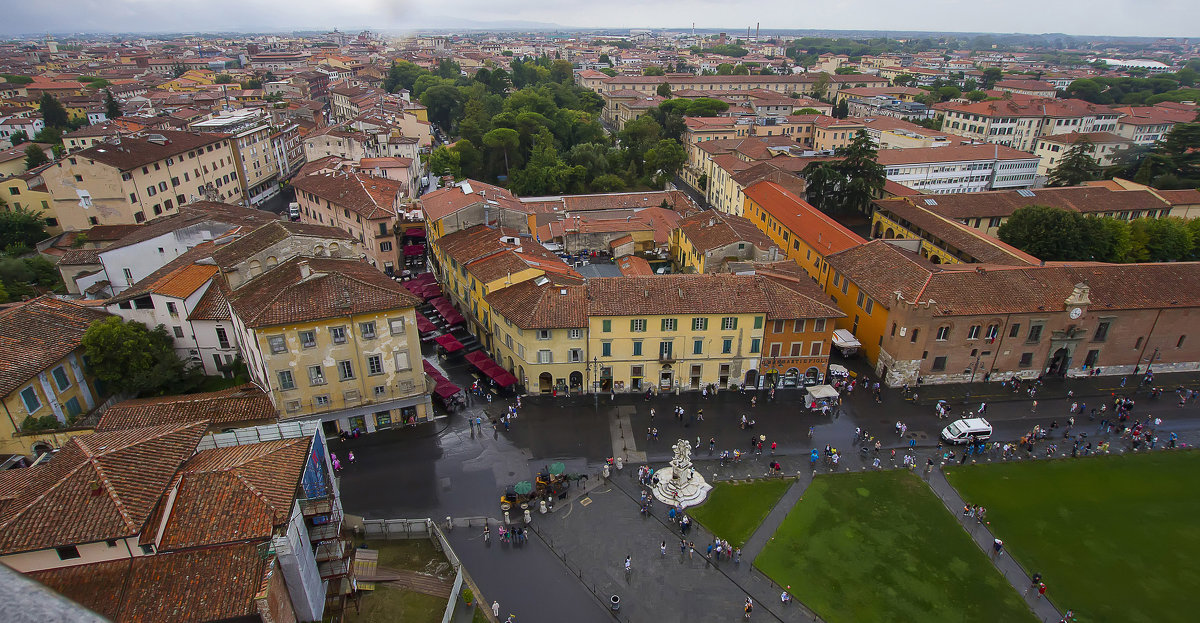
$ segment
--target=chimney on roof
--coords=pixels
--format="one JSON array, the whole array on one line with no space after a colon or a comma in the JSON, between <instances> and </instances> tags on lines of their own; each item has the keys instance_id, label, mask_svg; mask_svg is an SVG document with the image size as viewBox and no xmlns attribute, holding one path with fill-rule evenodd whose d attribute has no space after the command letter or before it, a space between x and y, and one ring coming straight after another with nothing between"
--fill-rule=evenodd
<instances>
[{"instance_id":1,"label":"chimney on roof","mask_svg":"<svg viewBox=\"0 0 1200 623\"><path fill-rule=\"evenodd\" d=\"M306 259L303 259L298 262L298 266L302 279L306 279L311 276L312 272L311 267L309 263Z\"/></svg>"}]
</instances>

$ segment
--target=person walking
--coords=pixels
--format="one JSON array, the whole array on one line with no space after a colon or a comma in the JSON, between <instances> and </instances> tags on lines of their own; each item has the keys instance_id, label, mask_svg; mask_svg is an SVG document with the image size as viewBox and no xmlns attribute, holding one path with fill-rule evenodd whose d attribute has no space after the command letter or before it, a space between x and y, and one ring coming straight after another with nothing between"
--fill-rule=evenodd
<instances>
[{"instance_id":1,"label":"person walking","mask_svg":"<svg viewBox=\"0 0 1200 623\"><path fill-rule=\"evenodd\" d=\"M1039 583L1038 588L1038 593L1037 597L1039 600L1043 598L1046 592L1047 588L1046 583Z\"/></svg>"},{"instance_id":2,"label":"person walking","mask_svg":"<svg viewBox=\"0 0 1200 623\"><path fill-rule=\"evenodd\" d=\"M665 541L662 541L660 545L660 549L662 557L666 557L667 550L666 546Z\"/></svg>"},{"instance_id":3,"label":"person walking","mask_svg":"<svg viewBox=\"0 0 1200 623\"><path fill-rule=\"evenodd\" d=\"M631 560L631 556L627 556L624 562L624 568L627 581L631 575L632 571Z\"/></svg>"},{"instance_id":4,"label":"person walking","mask_svg":"<svg viewBox=\"0 0 1200 623\"><path fill-rule=\"evenodd\" d=\"M751 618L751 614L753 610L753 603L751 598L747 596L744 606L744 618L748 620Z\"/></svg>"},{"instance_id":5,"label":"person walking","mask_svg":"<svg viewBox=\"0 0 1200 623\"><path fill-rule=\"evenodd\" d=\"M1038 588L1039 585L1041 584L1042 576L1039 572L1034 572L1031 578L1031 585L1026 589L1025 594L1028 595L1032 591Z\"/></svg>"},{"instance_id":6,"label":"person walking","mask_svg":"<svg viewBox=\"0 0 1200 623\"><path fill-rule=\"evenodd\" d=\"M1003 551L1003 541L997 538L993 542L993 558L998 559L1002 555Z\"/></svg>"}]
</instances>

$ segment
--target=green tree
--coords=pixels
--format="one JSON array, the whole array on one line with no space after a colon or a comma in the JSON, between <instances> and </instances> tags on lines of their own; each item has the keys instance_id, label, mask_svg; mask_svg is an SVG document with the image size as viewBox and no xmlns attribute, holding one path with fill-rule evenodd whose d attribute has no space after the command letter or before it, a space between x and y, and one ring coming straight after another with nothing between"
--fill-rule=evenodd
<instances>
[{"instance_id":1,"label":"green tree","mask_svg":"<svg viewBox=\"0 0 1200 623\"><path fill-rule=\"evenodd\" d=\"M178 388L188 377L184 362L175 354L173 340L161 324L153 330L138 322L126 322L115 316L93 322L85 332L82 341L91 368L97 377L116 392L140 395L158 395Z\"/></svg>"},{"instance_id":2,"label":"green tree","mask_svg":"<svg viewBox=\"0 0 1200 623\"><path fill-rule=\"evenodd\" d=\"M515 130L507 128L497 128L486 133L483 137L483 144L490 149L495 150L503 154L505 169L505 175L508 176L510 165L510 158L520 145L520 136Z\"/></svg>"},{"instance_id":3,"label":"green tree","mask_svg":"<svg viewBox=\"0 0 1200 623\"><path fill-rule=\"evenodd\" d=\"M905 74L901 73L892 79L892 84L895 86L912 86L916 81L916 77L910 74Z\"/></svg>"},{"instance_id":4,"label":"green tree","mask_svg":"<svg viewBox=\"0 0 1200 623\"><path fill-rule=\"evenodd\" d=\"M598 58L599 63L611 66L612 65L612 61L608 54L602 53Z\"/></svg>"},{"instance_id":5,"label":"green tree","mask_svg":"<svg viewBox=\"0 0 1200 623\"><path fill-rule=\"evenodd\" d=\"M664 82L657 87L656 91L659 96L666 98L671 98L671 89L668 83Z\"/></svg>"},{"instance_id":6,"label":"green tree","mask_svg":"<svg viewBox=\"0 0 1200 623\"><path fill-rule=\"evenodd\" d=\"M1193 233L1182 218L1139 218L1130 222L1130 231L1134 246L1133 253L1135 261L1163 262L1184 260L1192 257L1193 245Z\"/></svg>"},{"instance_id":7,"label":"green tree","mask_svg":"<svg viewBox=\"0 0 1200 623\"><path fill-rule=\"evenodd\" d=\"M106 117L109 119L116 119L122 116L123 114L120 104L115 98L111 92L111 90L105 89L105 97Z\"/></svg>"},{"instance_id":8,"label":"green tree","mask_svg":"<svg viewBox=\"0 0 1200 623\"><path fill-rule=\"evenodd\" d=\"M843 119L847 117L849 113L848 108L848 102L844 99L834 106L832 116L839 119Z\"/></svg>"},{"instance_id":9,"label":"green tree","mask_svg":"<svg viewBox=\"0 0 1200 623\"><path fill-rule=\"evenodd\" d=\"M619 192L625 190L626 186L624 181L620 176L613 174L605 174L598 176L592 180L589 188L592 192L603 193Z\"/></svg>"},{"instance_id":10,"label":"green tree","mask_svg":"<svg viewBox=\"0 0 1200 623\"><path fill-rule=\"evenodd\" d=\"M713 98L702 97L688 101L684 114L685 116L702 117L715 117L727 111L730 105L727 102Z\"/></svg>"},{"instance_id":11,"label":"green tree","mask_svg":"<svg viewBox=\"0 0 1200 623\"><path fill-rule=\"evenodd\" d=\"M431 151L428 163L429 172L439 177L447 175L452 176L455 180L459 180L463 179L461 167L460 157L458 153L445 146L440 146Z\"/></svg>"},{"instance_id":12,"label":"green tree","mask_svg":"<svg viewBox=\"0 0 1200 623\"><path fill-rule=\"evenodd\" d=\"M43 93L40 102L40 112L46 127L50 128L61 129L70 127L70 119L65 108L58 100L48 93Z\"/></svg>"},{"instance_id":13,"label":"green tree","mask_svg":"<svg viewBox=\"0 0 1200 623\"><path fill-rule=\"evenodd\" d=\"M822 113L818 110L810 107L806 107L797 111L796 114L803 115L818 115Z\"/></svg>"},{"instance_id":14,"label":"green tree","mask_svg":"<svg viewBox=\"0 0 1200 623\"><path fill-rule=\"evenodd\" d=\"M737 64L732 73L734 75L750 75L750 69L744 64Z\"/></svg>"},{"instance_id":15,"label":"green tree","mask_svg":"<svg viewBox=\"0 0 1200 623\"><path fill-rule=\"evenodd\" d=\"M837 195L845 182L845 178L835 166L833 161L815 161L808 164L802 171L802 175L806 182L806 200L819 210L829 213L838 210Z\"/></svg>"},{"instance_id":16,"label":"green tree","mask_svg":"<svg viewBox=\"0 0 1200 623\"><path fill-rule=\"evenodd\" d=\"M817 77L812 86L812 96L817 99L823 99L826 95L832 80L828 73L822 72Z\"/></svg>"},{"instance_id":17,"label":"green tree","mask_svg":"<svg viewBox=\"0 0 1200 623\"><path fill-rule=\"evenodd\" d=\"M26 171L38 167L51 161L46 155L42 148L36 144L31 144L25 148L25 161Z\"/></svg>"},{"instance_id":18,"label":"green tree","mask_svg":"<svg viewBox=\"0 0 1200 623\"><path fill-rule=\"evenodd\" d=\"M420 97L421 103L426 107L430 121L436 123L448 132L452 131L452 124L457 115L460 108L460 92L456 87L440 84L426 89Z\"/></svg>"},{"instance_id":19,"label":"green tree","mask_svg":"<svg viewBox=\"0 0 1200 623\"><path fill-rule=\"evenodd\" d=\"M651 179L651 185L655 187L662 187L673 178L687 161L687 155L679 141L670 139L660 139L656 145L645 153L645 168Z\"/></svg>"},{"instance_id":20,"label":"green tree","mask_svg":"<svg viewBox=\"0 0 1200 623\"><path fill-rule=\"evenodd\" d=\"M1000 80L1003 75L1003 71L997 67L988 67L983 70L982 81L982 86L983 90L989 90L993 88L996 83Z\"/></svg>"},{"instance_id":21,"label":"green tree","mask_svg":"<svg viewBox=\"0 0 1200 623\"><path fill-rule=\"evenodd\" d=\"M176 62L172 67L172 78L178 78L185 74L188 70L187 66L182 63Z\"/></svg>"},{"instance_id":22,"label":"green tree","mask_svg":"<svg viewBox=\"0 0 1200 623\"><path fill-rule=\"evenodd\" d=\"M716 75L725 76L729 75L733 75L734 71L734 65L727 63L722 63L717 66Z\"/></svg>"},{"instance_id":23,"label":"green tree","mask_svg":"<svg viewBox=\"0 0 1200 623\"><path fill-rule=\"evenodd\" d=\"M618 75L617 69L609 68L604 68L599 71L611 77L614 77Z\"/></svg>"},{"instance_id":24,"label":"green tree","mask_svg":"<svg viewBox=\"0 0 1200 623\"><path fill-rule=\"evenodd\" d=\"M1094 150L1094 146L1087 137L1081 136L1072 146L1065 151L1058 163L1048 174L1047 186L1077 186L1084 182L1097 179L1100 168L1095 158L1091 155Z\"/></svg>"},{"instance_id":25,"label":"green tree","mask_svg":"<svg viewBox=\"0 0 1200 623\"><path fill-rule=\"evenodd\" d=\"M966 93L966 98L973 102L977 102L985 100L988 96L986 92L981 90L971 90Z\"/></svg>"},{"instance_id":26,"label":"green tree","mask_svg":"<svg viewBox=\"0 0 1200 623\"><path fill-rule=\"evenodd\" d=\"M0 210L0 248L7 248L14 245L23 245L31 248L38 242L46 238L45 225L42 212L35 212L23 207L18 209L8 210Z\"/></svg>"},{"instance_id":27,"label":"green tree","mask_svg":"<svg viewBox=\"0 0 1200 623\"><path fill-rule=\"evenodd\" d=\"M214 80L215 84L232 84L236 82L233 76L229 74L222 73L216 76Z\"/></svg>"},{"instance_id":28,"label":"green tree","mask_svg":"<svg viewBox=\"0 0 1200 623\"><path fill-rule=\"evenodd\" d=\"M660 66L649 66L643 69L643 76L664 76L666 71Z\"/></svg>"},{"instance_id":29,"label":"green tree","mask_svg":"<svg viewBox=\"0 0 1200 623\"><path fill-rule=\"evenodd\" d=\"M840 188L840 208L847 211L854 210L868 214L871 201L881 196L886 177L885 167L877 162L877 148L865 130L858 130L849 144L835 153L843 159L833 165L844 181Z\"/></svg>"},{"instance_id":30,"label":"green tree","mask_svg":"<svg viewBox=\"0 0 1200 623\"><path fill-rule=\"evenodd\" d=\"M25 131L15 131L10 136L10 141L14 147L23 143L29 140L27 135Z\"/></svg>"},{"instance_id":31,"label":"green tree","mask_svg":"<svg viewBox=\"0 0 1200 623\"><path fill-rule=\"evenodd\" d=\"M1075 261L1099 259L1093 257L1093 249L1086 237L1089 230L1082 214L1048 206L1033 205L1017 208L998 230L998 237L1003 241L1043 260L1052 261Z\"/></svg>"},{"instance_id":32,"label":"green tree","mask_svg":"<svg viewBox=\"0 0 1200 623\"><path fill-rule=\"evenodd\" d=\"M454 80L461 76L461 65L449 58L444 58L439 61L435 74L444 79Z\"/></svg>"}]
</instances>

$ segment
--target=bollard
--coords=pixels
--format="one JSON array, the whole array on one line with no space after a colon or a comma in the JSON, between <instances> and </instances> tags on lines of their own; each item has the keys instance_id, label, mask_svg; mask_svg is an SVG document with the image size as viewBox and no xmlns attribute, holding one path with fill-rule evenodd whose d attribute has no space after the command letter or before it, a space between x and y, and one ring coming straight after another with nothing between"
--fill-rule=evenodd
<instances>
[{"instance_id":1,"label":"bollard","mask_svg":"<svg viewBox=\"0 0 1200 623\"><path fill-rule=\"evenodd\" d=\"M615 459L615 465L617 470L620 471L623 469L623 460L620 456Z\"/></svg>"},{"instance_id":2,"label":"bollard","mask_svg":"<svg viewBox=\"0 0 1200 623\"><path fill-rule=\"evenodd\" d=\"M620 604L620 597L617 595L612 595L610 598L611 610L615 611L619 610Z\"/></svg>"},{"instance_id":3,"label":"bollard","mask_svg":"<svg viewBox=\"0 0 1200 623\"><path fill-rule=\"evenodd\" d=\"M610 477L610 469L609 464L605 463L602 469L602 476L606 479Z\"/></svg>"},{"instance_id":4,"label":"bollard","mask_svg":"<svg viewBox=\"0 0 1200 623\"><path fill-rule=\"evenodd\" d=\"M452 530L453 526L451 517L447 515L446 519L446 523L447 531L448 531Z\"/></svg>"},{"instance_id":5,"label":"bollard","mask_svg":"<svg viewBox=\"0 0 1200 623\"><path fill-rule=\"evenodd\" d=\"M511 524L511 520L509 511L504 511L504 521L506 525Z\"/></svg>"},{"instance_id":6,"label":"bollard","mask_svg":"<svg viewBox=\"0 0 1200 623\"><path fill-rule=\"evenodd\" d=\"M531 522L532 518L529 509L525 509L524 514L524 520L526 524L532 523Z\"/></svg>"},{"instance_id":7,"label":"bollard","mask_svg":"<svg viewBox=\"0 0 1200 623\"><path fill-rule=\"evenodd\" d=\"M539 507L539 511L541 514L545 514L548 512L547 507L546 500L542 499L544 500L540 500Z\"/></svg>"}]
</instances>

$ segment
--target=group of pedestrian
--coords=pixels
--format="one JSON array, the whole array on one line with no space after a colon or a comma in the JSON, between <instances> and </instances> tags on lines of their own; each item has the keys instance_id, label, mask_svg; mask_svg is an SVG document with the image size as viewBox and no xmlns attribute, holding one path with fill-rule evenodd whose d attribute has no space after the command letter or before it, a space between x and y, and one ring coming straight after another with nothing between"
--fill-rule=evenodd
<instances>
[{"instance_id":1,"label":"group of pedestrian","mask_svg":"<svg viewBox=\"0 0 1200 623\"><path fill-rule=\"evenodd\" d=\"M341 471L343 469L343 465L336 453L331 452L330 457L331 463L335 472ZM347 460L349 464L355 463L356 459L355 455L353 451L348 451Z\"/></svg>"}]
</instances>

